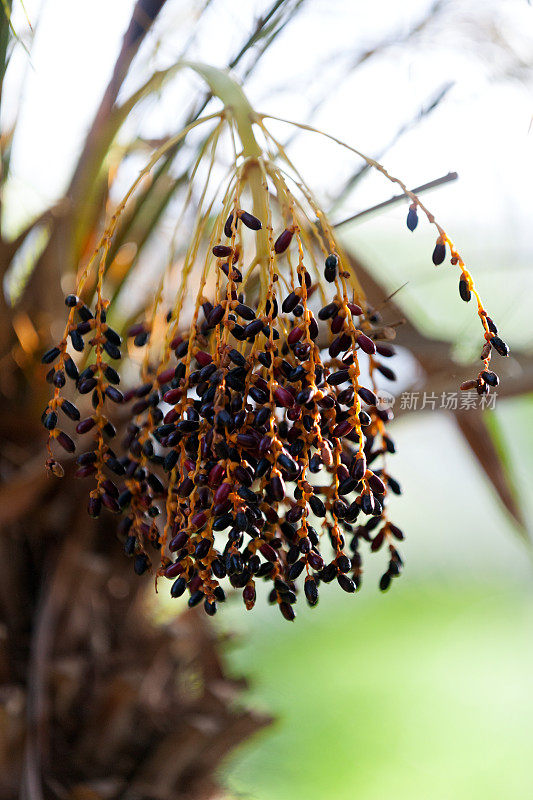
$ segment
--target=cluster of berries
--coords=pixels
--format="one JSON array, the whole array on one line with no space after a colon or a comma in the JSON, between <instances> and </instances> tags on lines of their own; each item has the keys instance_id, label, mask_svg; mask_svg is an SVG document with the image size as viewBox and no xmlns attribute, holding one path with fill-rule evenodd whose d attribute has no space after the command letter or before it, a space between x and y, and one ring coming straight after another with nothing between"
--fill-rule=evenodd
<instances>
[{"instance_id":1,"label":"cluster of berries","mask_svg":"<svg viewBox=\"0 0 533 800\"><path fill-rule=\"evenodd\" d=\"M77 434L97 433L93 447L77 456L77 477L97 479L89 499L89 513L96 517L103 507L122 516L120 527L126 552L133 557L136 572L145 573L158 553L157 573L173 580L170 594L177 596L189 591L189 606L202 602L210 615L225 598L223 580L241 591L246 608L254 607L257 579L271 582L270 597L286 619L293 619L299 583L309 604L317 603L320 583L336 581L345 592L354 592L361 582L363 542L373 551L388 547L388 565L379 585L385 591L403 567L395 542L403 538L401 530L387 519L387 493L400 493L399 485L375 459L396 449L385 428L393 412L379 407L373 387L360 384L361 353L386 379L395 380L395 373L381 361L395 355L392 345L379 337L384 328L378 313L347 296L344 270L336 252L325 257L322 282L314 281L300 260L293 285L281 296L277 266L299 233L296 225L285 228L271 244L272 267L267 294L251 307L240 289L242 248L235 245L236 229L262 230L263 223L249 212L235 210L222 229L231 242L214 244L211 251L223 280L214 303L202 296L190 330L168 334L171 359L151 369L150 379L123 394L118 390L119 374L105 359L120 360L121 337L106 323L105 301L98 303L94 314L73 294L65 299L72 312L67 338L42 358L52 366L47 378L57 389L42 418L51 438L73 453L74 441L58 427L58 409L77 422ZM120 450L110 447L117 432L105 412L107 400L128 407L130 418ZM80 395L92 395L92 414L81 420L78 408L60 394L68 375ZM67 339L78 353L90 347L97 356L80 374L67 350ZM150 327L142 321L127 332L137 347L149 346ZM320 283L321 292L330 285L334 295L314 313L310 308ZM51 454L49 465L55 472L58 466ZM175 323L168 314L169 331Z\"/></svg>"}]
</instances>

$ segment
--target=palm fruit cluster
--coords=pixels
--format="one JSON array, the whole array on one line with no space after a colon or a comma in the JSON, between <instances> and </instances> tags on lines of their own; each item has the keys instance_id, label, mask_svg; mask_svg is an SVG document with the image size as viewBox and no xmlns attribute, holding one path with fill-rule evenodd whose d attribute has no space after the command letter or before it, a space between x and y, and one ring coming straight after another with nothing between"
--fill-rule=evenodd
<instances>
[{"instance_id":1,"label":"palm fruit cluster","mask_svg":"<svg viewBox=\"0 0 533 800\"><path fill-rule=\"evenodd\" d=\"M397 378L390 366L395 329L371 306L323 211L282 150L269 138L260 154L237 153L224 195L211 190L211 168L197 207L189 192L183 217L187 242L177 269L166 273L144 313L122 336L108 322L110 307L106 295L106 258L112 231L107 231L95 253L96 277L90 285L87 266L76 294L67 295L68 318L63 339L43 356L54 391L42 418L49 435L49 469L58 476L63 472L53 449L58 445L76 456L76 476L92 481L87 509L94 518L104 511L121 515L119 529L124 548L139 575L149 572L169 580L172 597L187 596L190 607L201 603L212 616L230 591L240 593L247 610L255 606L258 581L268 583L268 598L288 621L294 619L296 599L302 591L309 606L317 605L321 584L334 582L345 592L354 593L361 584L364 554L382 550L386 555L379 586L384 592L403 569L397 546L404 533L388 517L389 496L402 491L389 470L389 458L396 448L387 428L393 414L377 397L378 380ZM484 368L474 383L481 393L498 380L488 367L492 348L506 355L460 257L438 224L439 237L432 260L442 264L449 245L452 263L461 267L460 294L467 301L474 292L485 333ZM381 168L388 179L400 184L411 201L407 223L410 230L416 229L418 207L436 224L420 200ZM124 361L137 365L138 381L121 391ZM76 403L64 396L69 380L77 395ZM75 423L76 437L64 430L65 417ZM220 208L213 222L212 208Z\"/></svg>"}]
</instances>

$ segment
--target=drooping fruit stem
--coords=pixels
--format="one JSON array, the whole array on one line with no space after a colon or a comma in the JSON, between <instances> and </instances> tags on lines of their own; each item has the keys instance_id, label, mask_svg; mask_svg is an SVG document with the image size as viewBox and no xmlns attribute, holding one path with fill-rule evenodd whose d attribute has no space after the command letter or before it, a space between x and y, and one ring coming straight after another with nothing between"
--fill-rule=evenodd
<instances>
[{"instance_id":1,"label":"drooping fruit stem","mask_svg":"<svg viewBox=\"0 0 533 800\"><path fill-rule=\"evenodd\" d=\"M252 195L254 215L263 222L263 228L258 232L257 241L257 253L256 260L260 267L262 278L266 275L269 258L268 232L266 224L268 218L267 197L267 191L263 184L263 174L259 162L262 155L262 150L255 137L253 126L255 113L242 88L229 72L208 65L192 62L183 62L183 66L188 66L204 78L213 94L221 100L235 123L242 146L242 154L247 163L246 168L246 174Z\"/></svg>"}]
</instances>

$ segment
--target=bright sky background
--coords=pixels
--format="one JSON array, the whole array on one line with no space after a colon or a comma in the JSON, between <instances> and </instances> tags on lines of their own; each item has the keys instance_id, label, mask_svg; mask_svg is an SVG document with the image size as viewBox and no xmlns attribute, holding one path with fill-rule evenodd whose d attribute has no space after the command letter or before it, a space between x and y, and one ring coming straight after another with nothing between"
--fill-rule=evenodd
<instances>
[{"instance_id":1,"label":"bright sky background","mask_svg":"<svg viewBox=\"0 0 533 800\"><path fill-rule=\"evenodd\" d=\"M345 79L336 81L337 89L312 122L373 155L417 108L450 80L456 84L439 110L386 154L385 164L415 185L456 169L461 182L435 194L431 200L445 219L489 233L502 224L522 242L529 230L531 185L533 170L531 119L533 111L531 74L524 80L502 78L509 67L509 57L496 47L472 46L472 35L479 37L484 26L494 25L526 59L533 51L533 9L523 0L488 2L464 0L453 4L416 45L394 46ZM22 216L59 196L110 72L132 8L133 0L92 0L26 0L27 13L37 29L31 52L31 68L21 47L16 54L17 69L27 68L13 166L16 179L18 213ZM314 101L334 76L344 74L348 56L406 29L422 16L429 3L419 0L379 0L372 4L348 0L311 0L262 63L248 90L258 108L306 122ZM196 57L222 64L248 31L254 12L262 4L220 0L213 4L197 36L201 43L192 51ZM307 134L298 139L299 161L314 166L308 181L317 186L337 185L339 178L356 163L350 155ZM191 14L185 10L198 4L171 0L155 33L163 38L155 63L168 65L177 57L184 32L190 33ZM351 203L350 209L365 206L390 194L382 179L372 179ZM172 89L164 106L142 123L158 133L172 130ZM17 30L24 34L26 22L20 11L13 14ZM12 87L12 101L18 101L18 87ZM180 88L187 79L177 78Z\"/></svg>"},{"instance_id":2,"label":"bright sky background","mask_svg":"<svg viewBox=\"0 0 533 800\"><path fill-rule=\"evenodd\" d=\"M408 534L402 546L407 572L390 593L379 595L376 580L384 559L368 559L363 591L356 598L327 590L318 609L310 611L298 602L298 623L289 627L262 601L251 616L239 615L239 626L249 626L237 652L237 671L252 675L256 695L279 721L235 761L233 780L243 796L269 800L292 798L478 800L522 800L531 795L531 560L449 416L429 413L404 417L394 424L394 471L406 495L391 502L392 517ZM390 149L382 162L412 187L457 170L460 180L427 196L427 202L467 258L485 300L511 345L532 346L533 9L527 0L453 0L421 37L406 45L393 45L349 75L346 62L381 40L395 40L422 17L431 0L310 0L268 53L246 89L256 109L316 125L374 156L429 98L451 81L455 84L438 110ZM61 196L113 66L134 0L23 0L36 31L30 58L20 45L16 49L2 109L6 122L19 112L5 222L14 230ZM422 223L413 236L405 228L405 203L346 232L356 250L392 290L409 281L400 295L426 330L479 343L479 322L458 298L456 279L430 265L435 233ZM214 0L197 31L190 56L220 65L235 53L266 0ZM527 518L532 519L533 436L530 401L498 401L497 411ZM127 88L129 92L155 68L172 64L193 28L193 13L205 0L170 0L150 42L159 44L155 56L145 47ZM359 164L352 154L305 133L295 139L292 150L308 182L325 200ZM158 103L147 104L136 119L144 135L173 134L198 80L181 72ZM350 198L341 214L352 214L395 194L381 176L370 175ZM14 26L26 41L29 33L19 0L15 0ZM311 110L328 85L335 88L316 115ZM217 616L236 631L230 607ZM180 605L167 599L172 615Z\"/></svg>"},{"instance_id":3,"label":"bright sky background","mask_svg":"<svg viewBox=\"0 0 533 800\"><path fill-rule=\"evenodd\" d=\"M331 615L327 595L316 612L301 608L297 626L289 630L263 602L243 623L249 627L238 671L252 672L259 696L280 720L265 739L252 741L249 764L236 758L244 795L279 800L296 797L423 798L529 797L524 780L530 781L531 561L451 419L437 412L401 418L393 427L399 451L393 466L406 494L391 504L394 519L405 531L406 575L390 594L377 596L378 559L371 559L361 596L334 599L340 616ZM427 196L427 202L466 256L485 299L511 345L531 346L533 127L533 7L525 0L452 0L423 36L408 45L393 45L349 75L346 62L381 40L396 39L423 16L429 0L310 0L262 62L246 90L258 110L315 124L373 156L444 84L455 83L439 109L388 151L382 162L412 187L456 170L461 179ZM20 107L7 221L14 228L61 196L113 65L134 0L24 0L36 32L30 57L18 46L13 67L21 80L9 83L7 117ZM349 231L353 245L392 290L409 281L401 295L427 330L479 342L479 323L457 297L457 282L429 262L435 234L422 224L412 237L405 227L406 206L401 204ZM196 33L190 56L221 66L237 50L263 1L214 0ZM531 402L504 401L496 408L528 519L533 511ZM292 150L307 180L325 199L358 164L351 154L306 133L296 138ZM170 0L151 40L160 43L155 57L144 50L129 91L154 68L172 64L192 30L193 0ZM173 134L198 80L181 73L158 104L147 105L138 118L140 131L155 136ZM380 176L372 175L352 194L343 211L348 215L386 199L394 193ZM336 87L318 113L311 110L327 85ZM28 28L16 0L15 27L23 35ZM520 605L509 600L509 588L520 593ZM457 592L456 584L474 588Z\"/></svg>"},{"instance_id":4,"label":"bright sky background","mask_svg":"<svg viewBox=\"0 0 533 800\"><path fill-rule=\"evenodd\" d=\"M246 90L257 109L315 124L374 156L416 110L449 81L456 83L439 109L392 148L383 159L388 169L414 187L455 169L461 180L427 196L427 202L467 256L487 304L503 327L511 344L531 345L532 254L531 222L533 163L533 98L533 8L524 0L465 0L447 3L447 12L414 44L391 47L346 78L346 60L379 41L406 31L429 5L421 0L379 0L371 4L357 0L311 0L267 55ZM133 6L132 0L91 0L25 0L31 22L38 20L29 66L27 53L17 47L15 69L25 77L12 165L14 178L9 197L11 224L16 225L60 197L109 75ZM421 224L413 238L405 228L406 206L400 205L349 232L359 251L393 289L410 281L402 296L418 306L418 317L428 329L453 335L464 331L478 343L478 323L456 297L456 283L428 263L435 235ZM476 486L476 498L490 494L471 461L465 461L441 477L442 496L461 485L457 503L465 506L464 527L454 525L455 509L442 510L433 533L450 544L439 552L416 523L420 508L402 503L405 520L417 532L409 541L414 563L426 563L431 551L437 565L443 555L473 566L480 551L477 535L463 536L476 525L478 504L469 505L468 487ZM221 0L212 4L190 53L193 57L222 65L242 41L260 4ZM304 133L294 141L293 152L309 184L326 196L358 165L354 156L314 135ZM399 425L400 451L398 473L405 469L415 495L424 451L434 439L447 466L461 444L450 425L434 415L424 423ZM171 0L152 41L160 40L156 56L144 53L129 90L151 70L174 62L185 37L191 34L191 3ZM147 106L139 117L140 129L149 136L175 133L176 119L198 81L182 73L164 93L164 102ZM371 175L344 207L348 215L394 194L380 176ZM506 523L492 501L482 510L493 546L483 548L483 555L495 565L502 559L501 528ZM532 66L512 77L516 58L501 47L487 44L486 30L491 28ZM313 104L328 84L337 87L319 112L310 119ZM508 539L508 561L520 569L520 549ZM423 494L430 498L435 488L435 468L421 478L428 481ZM11 110L19 103L19 86L8 84ZM15 28L22 33L27 29L23 14L14 13Z\"/></svg>"},{"instance_id":5,"label":"bright sky background","mask_svg":"<svg viewBox=\"0 0 533 800\"><path fill-rule=\"evenodd\" d=\"M397 44L426 14L430 0L378 0L371 4L358 0L309 0L260 63L245 89L257 110L310 123L336 135L372 156L380 152L399 129L447 84L454 85L438 109L395 144L382 159L386 167L413 187L455 170L460 179L426 196L426 202L454 240L477 280L486 304L504 327L511 346L531 346L530 296L533 292L531 217L531 186L533 178L533 8L524 0L448 0L423 32L407 44ZM27 0L26 8L36 32L29 59L18 46L8 87L8 117L20 108L5 222L14 229L60 197L112 69L134 0ZM346 231L355 249L377 270L392 291L409 282L397 299L417 305L419 319L428 332L441 332L470 341L477 321L456 302L456 287L443 271L432 270L429 260L435 237L428 225L419 225L414 238L405 229L406 207L403 203ZM204 3L169 0L123 92L125 96L155 70L176 62L185 41L191 38L190 58L225 65L252 28L255 16L269 4L265 1L214 0L198 25L194 16ZM291 153L311 187L326 201L360 163L352 154L316 135L303 133L294 140ZM146 102L134 119L144 136L173 134L201 81L181 71L165 88L160 102ZM395 193L380 175L369 174L336 214L336 219L378 203ZM379 53L351 73L348 64L378 44ZM29 28L17 2L14 27L26 38ZM270 123L282 139L292 132L287 126ZM317 113L312 110L316 100L327 97ZM122 137L137 132L131 123Z\"/></svg>"}]
</instances>

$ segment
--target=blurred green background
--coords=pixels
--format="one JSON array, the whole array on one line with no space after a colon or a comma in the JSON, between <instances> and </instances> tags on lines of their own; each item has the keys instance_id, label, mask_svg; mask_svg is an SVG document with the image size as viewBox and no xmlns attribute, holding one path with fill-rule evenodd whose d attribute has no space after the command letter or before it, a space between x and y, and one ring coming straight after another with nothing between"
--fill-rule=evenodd
<instances>
[{"instance_id":1,"label":"blurred green background","mask_svg":"<svg viewBox=\"0 0 533 800\"><path fill-rule=\"evenodd\" d=\"M451 418L437 411L400 417L391 428L399 449L390 466L405 495L394 499L391 516L405 531L405 573L385 596L376 589L383 553L370 558L361 591L352 597L325 586L317 609L299 602L296 622L289 624L261 598L252 614L244 615L240 600L232 598L214 623L230 636L225 655L233 672L250 680L244 700L272 715L276 721L238 750L226 764L228 796L264 800L520 800L533 796L533 600L531 547L503 509ZM457 169L459 180L428 196L427 203L464 253L484 299L512 348L532 352L531 148L533 11L524 0L407 1L370 4L345 0L310 0L248 80L245 88L257 109L315 124L375 156L385 149L384 164L412 187ZM107 76L132 6L131 0L86 4L48 0L33 49L31 70L23 50L14 55L27 79L22 104L17 86L6 98L21 119L7 192L12 226L46 206L60 194ZM435 235L422 223L413 236L405 227L405 203L342 231L356 253L392 293L407 282L395 298L424 332L457 343L457 356L467 358L479 347L479 324L471 308L458 302L456 274L430 264ZM141 66L142 72L171 63L190 31L192 57L222 65L265 3L169 3L171 15L156 30L154 53ZM533 512L533 400L531 396L497 400L495 414L526 522ZM297 135L290 151L325 205L360 164L350 154L309 135ZM192 86L183 83L146 108L132 129L150 139L174 130L176 111L188 106ZM393 192L380 176L367 176L334 214L336 219L387 199ZM450 83L455 85L432 115L420 114L420 106ZM182 607L160 591L165 615ZM148 255L157 261L167 246L163 236ZM389 143L408 120L418 121L389 148ZM28 0L29 17L34 18L42 0ZM419 36L417 24L429 10L428 22ZM18 8L17 29L25 23ZM62 46L46 46L48 37Z\"/></svg>"},{"instance_id":2,"label":"blurred green background","mask_svg":"<svg viewBox=\"0 0 533 800\"><path fill-rule=\"evenodd\" d=\"M238 751L226 768L228 780L236 795L263 800L324 799L382 800L387 797L444 800L494 800L529 797L533 791L531 721L533 717L533 600L529 551L518 539L452 427L429 414L416 420L400 420L395 427L400 447L396 468L408 488L406 498L396 503L397 517L408 532L405 573L385 596L377 591L377 567L372 565L362 590L355 596L339 597L335 587L325 592L316 610L302 608L295 623L288 625L271 609L260 607L244 623L237 605L219 621L238 634L228 649L228 660L235 672L252 678L248 698L277 718L275 724ZM531 476L531 400L502 402L498 412L505 427L518 472Z\"/></svg>"},{"instance_id":3,"label":"blurred green background","mask_svg":"<svg viewBox=\"0 0 533 800\"><path fill-rule=\"evenodd\" d=\"M528 531L521 530L512 522L462 438L452 417L435 409L399 417L390 428L399 449L389 465L405 493L391 502L391 517L406 532L404 573L385 596L379 592L380 554L368 559L362 589L354 596L340 596L335 586L325 587L317 609L300 608L296 622L289 625L261 604L243 621L239 602L217 622L236 635L228 649L228 661L236 674L250 676L249 700L275 717L275 723L234 755L226 770L229 784L235 795L262 800L324 799L383 800L390 797L421 800L519 800L533 795L533 597L530 518L533 511L533 395L510 399L497 398L492 420L497 427ZM395 298L426 333L456 343L458 358L472 356L463 341L477 341L475 318L456 299L455 276L430 266L431 233L424 229L413 238L404 229L405 209L401 206L348 229L347 240L391 291L408 282ZM458 208L454 236L474 258L476 278L489 308L495 309L508 339L515 347L530 347L532 328L528 309L533 287L530 253L522 249L507 260L502 282L502 258L511 238L499 227L490 232L488 222L469 215L466 225ZM452 184L430 198L430 206L445 205L461 186Z\"/></svg>"},{"instance_id":4,"label":"blurred green background","mask_svg":"<svg viewBox=\"0 0 533 800\"><path fill-rule=\"evenodd\" d=\"M283 800L296 797L380 800L384 797L494 800L528 797L533 787L531 771L531 718L533 711L531 676L533 662L531 598L495 574L491 576L472 575L470 582L450 575L425 581L405 579L392 596L376 597L371 589L351 603L335 599L321 601L321 608L288 630L275 618L253 628L229 656L233 666L253 675L252 699L278 717L276 724L236 754L228 768L230 785L245 797Z\"/></svg>"}]
</instances>

